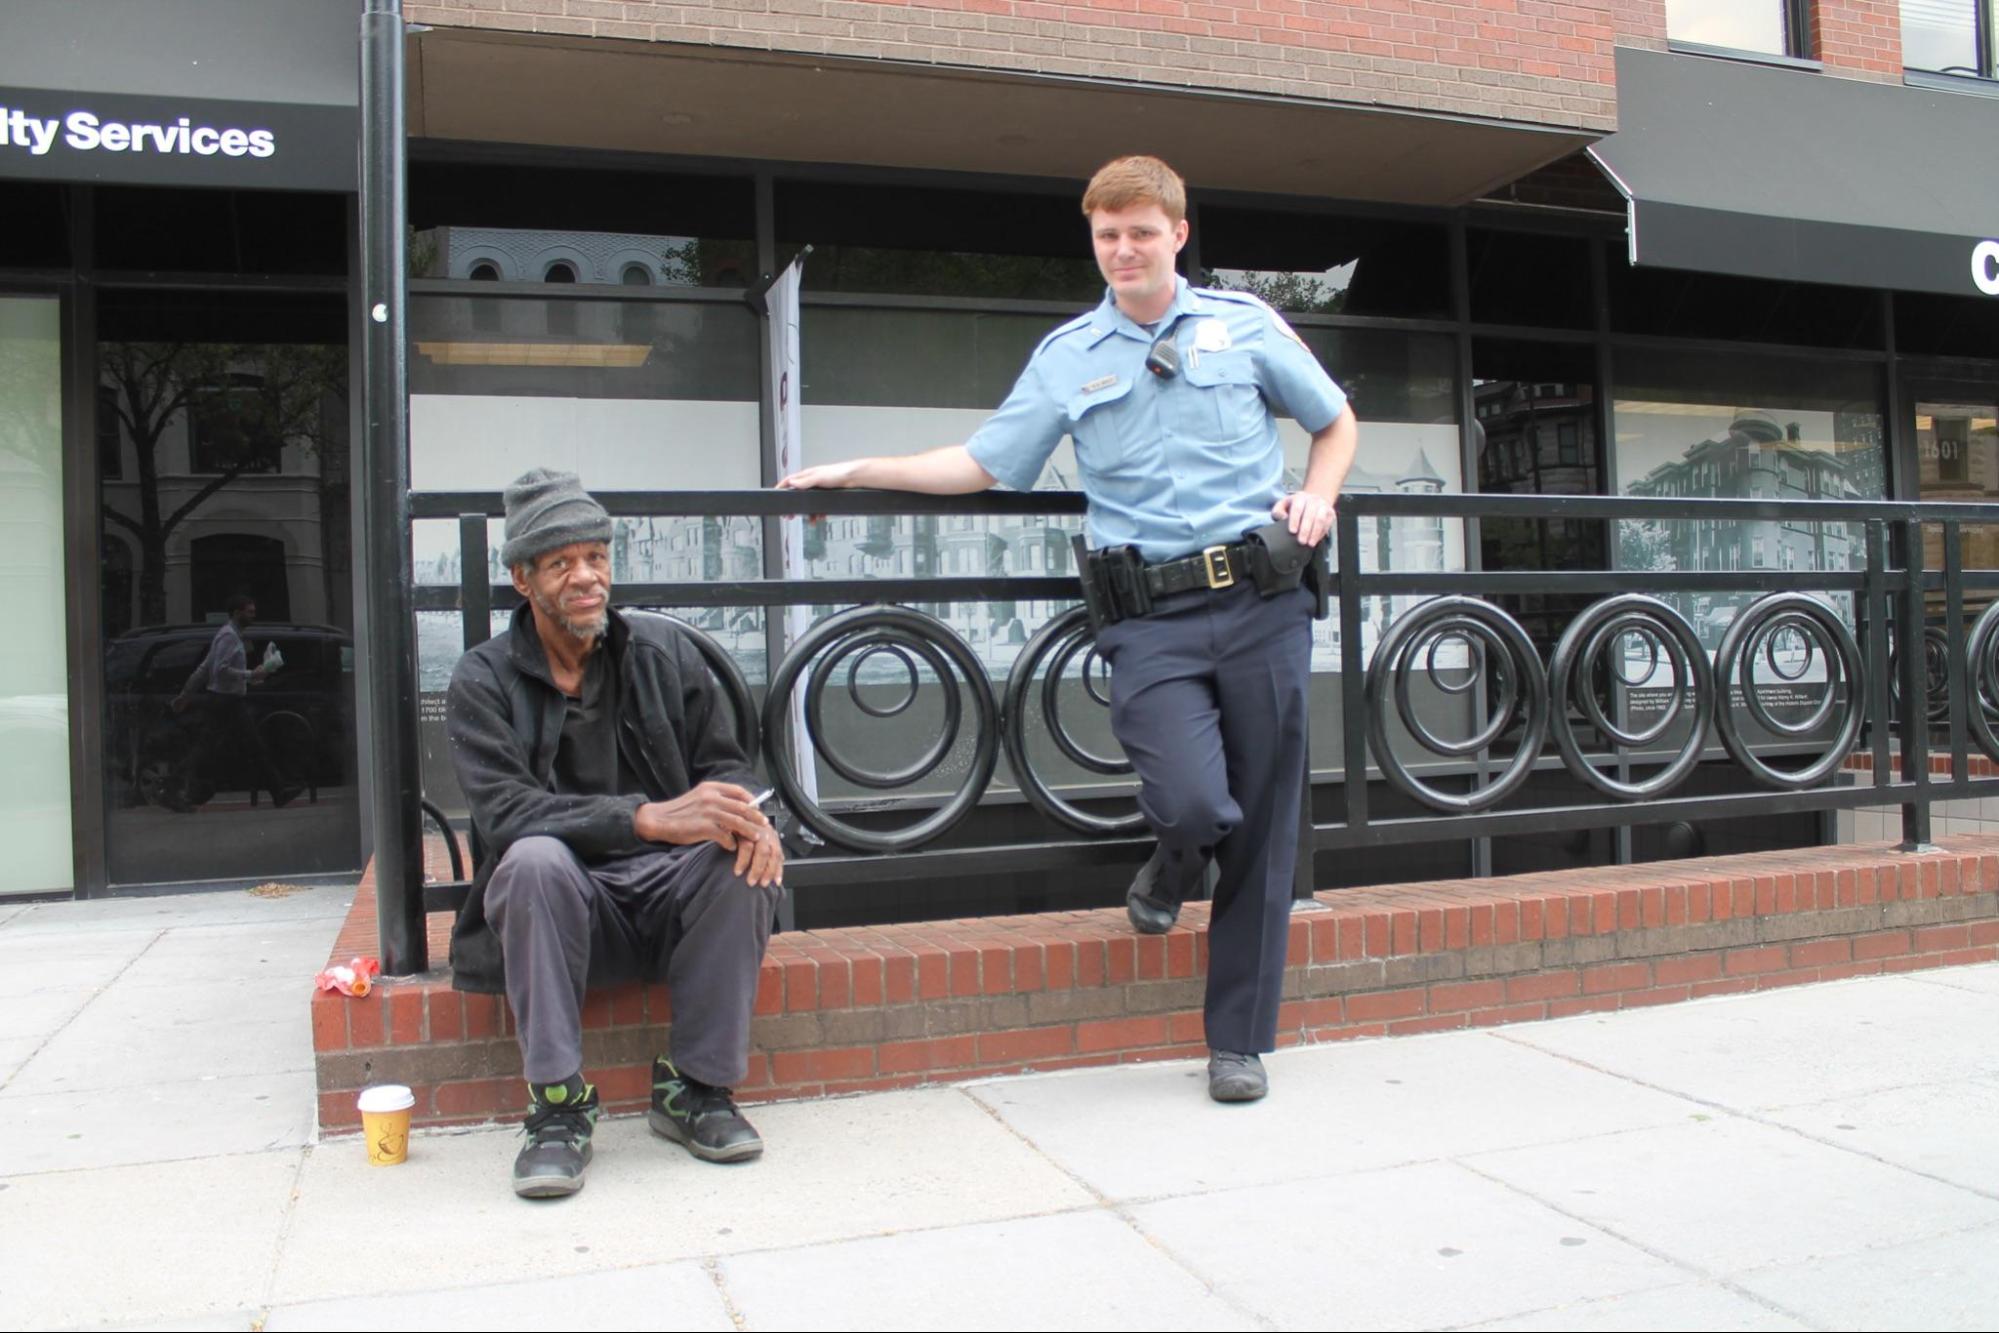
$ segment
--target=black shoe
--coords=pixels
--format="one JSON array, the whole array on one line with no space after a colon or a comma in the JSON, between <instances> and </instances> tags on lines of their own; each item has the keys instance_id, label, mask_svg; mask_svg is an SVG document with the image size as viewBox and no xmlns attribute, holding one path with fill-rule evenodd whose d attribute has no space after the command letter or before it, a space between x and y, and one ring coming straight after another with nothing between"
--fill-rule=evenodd
<instances>
[{"instance_id":1,"label":"black shoe","mask_svg":"<svg viewBox=\"0 0 1999 1333\"><path fill-rule=\"evenodd\" d=\"M282 808L298 798L304 792L305 788L301 786L278 790L272 790L270 794L273 808Z\"/></svg>"},{"instance_id":2,"label":"black shoe","mask_svg":"<svg viewBox=\"0 0 1999 1333\"><path fill-rule=\"evenodd\" d=\"M594 1085L585 1085L579 1075L562 1084L530 1086L530 1108L523 1131L528 1140L516 1156L513 1169L513 1192L524 1198L560 1197L580 1192L592 1154L591 1137L600 1102Z\"/></svg>"},{"instance_id":3,"label":"black shoe","mask_svg":"<svg viewBox=\"0 0 1999 1333\"><path fill-rule=\"evenodd\" d=\"M1164 934L1176 923L1182 901L1197 888L1206 863L1203 857L1185 855L1170 859L1165 846L1158 846L1134 879L1127 892L1127 913L1133 928L1141 934Z\"/></svg>"},{"instance_id":4,"label":"black shoe","mask_svg":"<svg viewBox=\"0 0 1999 1333\"><path fill-rule=\"evenodd\" d=\"M1209 1096L1217 1102L1245 1102L1261 1099L1268 1092L1268 1077L1257 1054L1213 1050L1208 1064Z\"/></svg>"},{"instance_id":5,"label":"black shoe","mask_svg":"<svg viewBox=\"0 0 1999 1333\"><path fill-rule=\"evenodd\" d=\"M762 1155L763 1141L733 1102L729 1089L713 1086L680 1073L666 1058L657 1058L653 1065L653 1092L648 1124L654 1133L681 1144L701 1160L720 1163L747 1161Z\"/></svg>"}]
</instances>

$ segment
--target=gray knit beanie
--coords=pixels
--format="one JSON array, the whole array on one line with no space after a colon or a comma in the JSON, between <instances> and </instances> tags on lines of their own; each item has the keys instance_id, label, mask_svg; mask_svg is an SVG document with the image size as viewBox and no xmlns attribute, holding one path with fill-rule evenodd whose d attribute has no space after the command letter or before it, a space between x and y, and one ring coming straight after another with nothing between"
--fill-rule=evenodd
<instances>
[{"instance_id":1,"label":"gray knit beanie","mask_svg":"<svg viewBox=\"0 0 1999 1333\"><path fill-rule=\"evenodd\" d=\"M610 542L613 532L611 520L603 506L584 491L576 474L537 467L521 475L504 493L505 520L502 565L508 568L527 563L548 551L579 542L592 541Z\"/></svg>"}]
</instances>

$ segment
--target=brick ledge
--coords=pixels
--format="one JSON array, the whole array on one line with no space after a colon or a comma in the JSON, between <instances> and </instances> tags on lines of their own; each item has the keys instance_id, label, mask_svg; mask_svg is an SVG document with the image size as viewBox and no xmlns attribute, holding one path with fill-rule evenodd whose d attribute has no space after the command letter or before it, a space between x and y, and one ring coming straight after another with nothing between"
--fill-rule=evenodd
<instances>
[{"instance_id":1,"label":"brick ledge","mask_svg":"<svg viewBox=\"0 0 1999 1333\"><path fill-rule=\"evenodd\" d=\"M1960 837L1918 856L1878 843L1325 892L1292 922L1280 1045L1482 1027L1868 974L1999 959L1999 838ZM800 932L773 937L760 980L745 1100L821 1096L1023 1072L1201 1055L1207 906L1193 903L1168 936L1135 937L1118 909ZM418 1124L472 1124L518 1114L525 1096L509 1010L501 997L460 994L435 973L383 984L361 1001L316 992L310 1003L323 1130L356 1129L355 1092L370 1082L408 1082L416 1092ZM627 986L591 993L584 1010L586 1068L614 1114L644 1106L652 1054L663 1049L672 1007L664 987ZM331 957L376 952L373 869L364 879ZM443 958L447 916L431 919L432 957Z\"/></svg>"}]
</instances>

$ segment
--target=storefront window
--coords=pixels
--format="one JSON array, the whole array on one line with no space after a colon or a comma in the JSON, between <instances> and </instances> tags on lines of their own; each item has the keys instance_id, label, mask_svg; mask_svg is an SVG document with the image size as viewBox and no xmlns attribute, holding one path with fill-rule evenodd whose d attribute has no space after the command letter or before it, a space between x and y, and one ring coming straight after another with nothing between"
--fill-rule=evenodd
<instances>
[{"instance_id":1,"label":"storefront window","mask_svg":"<svg viewBox=\"0 0 1999 1333\"><path fill-rule=\"evenodd\" d=\"M1988 361L1999 361L1999 299L1977 296L1957 296L1923 293L1897 293L1894 298L1895 338L1899 354L1981 358Z\"/></svg>"},{"instance_id":2,"label":"storefront window","mask_svg":"<svg viewBox=\"0 0 1999 1333\"><path fill-rule=\"evenodd\" d=\"M335 194L100 186L92 191L97 266L103 271L344 276L347 270L347 198Z\"/></svg>"},{"instance_id":3,"label":"storefront window","mask_svg":"<svg viewBox=\"0 0 1999 1333\"><path fill-rule=\"evenodd\" d=\"M411 277L591 284L744 288L756 281L754 202L747 178L639 171L567 170L539 173L534 188L522 188L518 169L480 164L417 161L410 167L409 210L412 233L408 261Z\"/></svg>"},{"instance_id":4,"label":"storefront window","mask_svg":"<svg viewBox=\"0 0 1999 1333\"><path fill-rule=\"evenodd\" d=\"M1901 0L1900 13L1904 68L1942 74L1994 78L1995 5L1989 0Z\"/></svg>"},{"instance_id":5,"label":"storefront window","mask_svg":"<svg viewBox=\"0 0 1999 1333\"><path fill-rule=\"evenodd\" d=\"M1709 498L1797 501L1884 498L1886 487L1881 371L1875 366L1797 359L1646 350L1619 352L1615 363L1618 394L1614 409L1616 462L1624 494L1662 499ZM1785 520L1626 521L1616 525L1621 565L1634 570L1737 571L1768 569L1845 571L1865 567L1864 533L1860 524ZM1712 653L1740 609L1759 594L1718 592L1667 595ZM1855 623L1851 596L1825 594L1851 626Z\"/></svg>"},{"instance_id":6,"label":"storefront window","mask_svg":"<svg viewBox=\"0 0 1999 1333\"><path fill-rule=\"evenodd\" d=\"M347 310L344 296L112 290L100 297L98 360L100 455L110 457L109 435L130 467L98 472L104 547L106 857L111 883L215 880L351 869L358 855L358 789L355 782Z\"/></svg>"},{"instance_id":7,"label":"storefront window","mask_svg":"<svg viewBox=\"0 0 1999 1333\"><path fill-rule=\"evenodd\" d=\"M1441 226L1408 220L1360 219L1321 214L1202 204L1199 215L1201 260L1205 285L1251 292L1282 310L1306 313L1443 318L1450 312L1447 231Z\"/></svg>"},{"instance_id":8,"label":"storefront window","mask_svg":"<svg viewBox=\"0 0 1999 1333\"><path fill-rule=\"evenodd\" d=\"M1474 421L1471 428L1480 494L1589 495L1603 491L1597 428L1599 399L1594 346L1486 339L1473 342ZM1596 519L1484 519L1480 525L1482 567L1487 570L1589 570L1606 568L1604 523ZM1546 656L1570 618L1591 598L1556 594L1512 594L1492 598L1517 618Z\"/></svg>"},{"instance_id":9,"label":"storefront window","mask_svg":"<svg viewBox=\"0 0 1999 1333\"><path fill-rule=\"evenodd\" d=\"M1667 33L1671 41L1768 54L1803 54L1793 49L1793 4L1799 0L1666 0Z\"/></svg>"},{"instance_id":10,"label":"storefront window","mask_svg":"<svg viewBox=\"0 0 1999 1333\"><path fill-rule=\"evenodd\" d=\"M781 263L807 243L814 247L803 278L807 290L928 295L961 298L1047 299L1094 304L1105 292L1077 195L874 186L831 182L779 181L775 191L775 225Z\"/></svg>"},{"instance_id":11,"label":"storefront window","mask_svg":"<svg viewBox=\"0 0 1999 1333\"><path fill-rule=\"evenodd\" d=\"M1669 500L1725 499L1794 502L1883 498L1886 489L1882 375L1879 366L1809 359L1636 349L1619 351L1615 358L1614 457L1624 495ZM1620 566L1626 570L1728 572L1753 580L1762 572L1849 571L1865 567L1865 528L1857 522L1815 522L1790 514L1777 518L1622 521L1613 525ZM1819 719L1818 729L1803 737L1763 729L1753 716L1738 715L1750 742L1764 746L1821 745L1838 725L1840 709L1821 710L1828 689L1850 689L1821 646L1793 628L1756 640L1741 666L1765 709L1787 726ZM1633 635L1626 635L1614 673L1617 700L1639 728L1659 717L1682 687L1669 661ZM1746 590L1660 593L1687 621L1711 658L1745 608L1765 594ZM1808 590L1864 638L1852 594ZM1655 744L1660 754L1683 742L1689 722L1683 715ZM1731 707L1740 708L1741 676L1729 680Z\"/></svg>"},{"instance_id":12,"label":"storefront window","mask_svg":"<svg viewBox=\"0 0 1999 1333\"><path fill-rule=\"evenodd\" d=\"M0 180L0 218L6 218L7 232L5 263L7 267L61 269L70 264L68 194L60 185Z\"/></svg>"},{"instance_id":13,"label":"storefront window","mask_svg":"<svg viewBox=\"0 0 1999 1333\"><path fill-rule=\"evenodd\" d=\"M71 837L69 721L64 555L61 324L57 299L0 296L0 487L0 529L8 533L9 553L0 581L9 613L9 631L0 642L0 750L8 759L0 769L0 845L6 848L8 873L0 878L0 894L70 889L73 881Z\"/></svg>"},{"instance_id":14,"label":"storefront window","mask_svg":"<svg viewBox=\"0 0 1999 1333\"><path fill-rule=\"evenodd\" d=\"M1613 262L1608 269L1612 327L1615 332L1672 337L1863 349L1883 347L1880 294L1870 290L1681 271Z\"/></svg>"},{"instance_id":15,"label":"storefront window","mask_svg":"<svg viewBox=\"0 0 1999 1333\"><path fill-rule=\"evenodd\" d=\"M1592 293L1590 243L1582 238L1473 228L1468 233L1471 316L1475 322L1576 328L1588 328L1595 323Z\"/></svg>"}]
</instances>

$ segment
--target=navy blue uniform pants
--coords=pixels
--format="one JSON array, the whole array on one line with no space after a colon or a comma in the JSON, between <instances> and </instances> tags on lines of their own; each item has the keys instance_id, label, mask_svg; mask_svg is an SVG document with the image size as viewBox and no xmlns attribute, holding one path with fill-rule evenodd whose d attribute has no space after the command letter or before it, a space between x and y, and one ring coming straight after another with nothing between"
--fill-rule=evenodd
<instances>
[{"instance_id":1,"label":"navy blue uniform pants","mask_svg":"<svg viewBox=\"0 0 1999 1333\"><path fill-rule=\"evenodd\" d=\"M1199 590L1160 600L1153 614L1106 626L1097 637L1098 651L1111 664L1111 725L1141 781L1139 804L1170 860L1195 875L1205 854L1214 855L1219 877L1213 901L1205 1011L1206 1039L1212 1049L1263 1053L1274 1049L1286 954L1306 749L1313 597L1303 588L1265 600L1249 585L1218 591Z\"/></svg>"}]
</instances>

